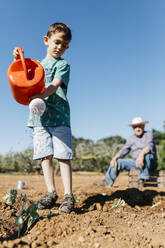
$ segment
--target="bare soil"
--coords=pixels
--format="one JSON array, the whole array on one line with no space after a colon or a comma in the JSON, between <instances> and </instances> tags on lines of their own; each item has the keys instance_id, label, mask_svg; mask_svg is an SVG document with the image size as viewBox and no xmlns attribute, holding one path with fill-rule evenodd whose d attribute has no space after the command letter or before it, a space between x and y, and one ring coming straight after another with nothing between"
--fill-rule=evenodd
<instances>
[{"instance_id":1,"label":"bare soil","mask_svg":"<svg viewBox=\"0 0 165 248\"><path fill-rule=\"evenodd\" d=\"M22 247L33 248L37 247L48 248L102 248L108 247L113 248L165 248L165 188L147 187L141 189L131 188L128 187L128 175L125 173L120 174L117 180L112 188L104 188L92 185L93 181L102 179L104 175L97 173L81 172L73 173L73 192L77 200L74 211L70 214L61 213L58 209L63 196L63 187L60 175L56 179L56 185L59 198L55 207L51 209L53 213L59 214L49 219L46 218L37 222L27 235L17 239L17 229L15 223L14 209L6 205L3 198L9 188L16 189L17 181L20 180L26 181L27 188L23 190L18 190L18 194L21 192L27 195L29 200L34 202L44 195L46 191L44 180L42 175L12 175L0 174L0 248L20 248ZM125 201L125 205L112 208L113 204L118 202L119 198ZM49 210L40 211L39 214L48 214ZM152 207L155 203L159 203L159 205Z\"/></svg>"}]
</instances>

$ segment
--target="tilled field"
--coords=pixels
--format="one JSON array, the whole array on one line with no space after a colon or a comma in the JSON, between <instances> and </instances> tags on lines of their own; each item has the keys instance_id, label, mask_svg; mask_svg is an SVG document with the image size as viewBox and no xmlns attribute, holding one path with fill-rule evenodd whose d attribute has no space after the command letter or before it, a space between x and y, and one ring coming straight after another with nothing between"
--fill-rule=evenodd
<instances>
[{"instance_id":1,"label":"tilled field","mask_svg":"<svg viewBox=\"0 0 165 248\"><path fill-rule=\"evenodd\" d=\"M34 202L42 196L46 191L44 183L43 176L37 175L10 175L0 174L0 247L5 248L19 248L23 247L32 248L39 247L46 248L82 248L102 248L106 247L117 248L165 248L165 188L159 189L155 187L137 189L128 187L128 175L124 173L120 174L115 184L112 188L103 188L92 185L93 181L102 179L103 175L96 173L81 172L83 173L73 173L73 191L74 195L77 200L74 211L68 215L60 212L58 209L63 196L63 189L61 177L56 177L56 185L59 198L56 206L51 209L52 213L57 215L50 218L46 218L39 220L27 234L17 239L17 228L15 222L16 218L15 213L19 206L8 207L2 198L7 192L8 188L16 189L17 181L22 180L26 181L27 188L24 190L18 190L18 194L25 194L30 202ZM119 199L124 200L124 206L120 206L114 207L117 202L118 204ZM37 212L41 215L46 215L51 211L47 210Z\"/></svg>"}]
</instances>

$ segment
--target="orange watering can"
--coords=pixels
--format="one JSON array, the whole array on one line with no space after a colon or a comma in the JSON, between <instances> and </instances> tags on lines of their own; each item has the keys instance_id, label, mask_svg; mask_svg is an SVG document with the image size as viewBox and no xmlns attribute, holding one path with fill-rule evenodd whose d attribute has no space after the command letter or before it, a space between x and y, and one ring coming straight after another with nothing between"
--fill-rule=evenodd
<instances>
[{"instance_id":1,"label":"orange watering can","mask_svg":"<svg viewBox=\"0 0 165 248\"><path fill-rule=\"evenodd\" d=\"M30 101L29 102L29 98L33 95L41 93L45 90L44 75L44 70L41 64L37 61L33 59L26 58L25 60L21 46L17 48L20 57L21 58L15 61L9 66L7 76L8 74L8 79L10 86L11 91L14 98L17 102L24 105L28 105Z\"/></svg>"}]
</instances>

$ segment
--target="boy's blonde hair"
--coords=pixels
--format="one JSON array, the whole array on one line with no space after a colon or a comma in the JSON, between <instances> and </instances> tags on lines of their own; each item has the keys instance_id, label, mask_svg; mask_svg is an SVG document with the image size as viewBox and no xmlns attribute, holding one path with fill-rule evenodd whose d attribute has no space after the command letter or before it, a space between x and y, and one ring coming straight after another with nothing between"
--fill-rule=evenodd
<instances>
[{"instance_id":1,"label":"boy's blonde hair","mask_svg":"<svg viewBox=\"0 0 165 248\"><path fill-rule=\"evenodd\" d=\"M71 30L70 29L66 24L62 23L53 23L52 26L51 24L47 33L47 36L50 38L52 35L53 34L57 32L64 32L65 36L64 34L64 38L66 41L70 41L72 38Z\"/></svg>"}]
</instances>

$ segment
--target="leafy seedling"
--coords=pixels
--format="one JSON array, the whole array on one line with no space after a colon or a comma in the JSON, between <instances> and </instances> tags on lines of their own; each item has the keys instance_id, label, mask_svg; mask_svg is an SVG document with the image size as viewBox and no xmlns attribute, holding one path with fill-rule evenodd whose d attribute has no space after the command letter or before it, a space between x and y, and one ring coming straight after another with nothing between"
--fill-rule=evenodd
<instances>
[{"instance_id":1,"label":"leafy seedling","mask_svg":"<svg viewBox=\"0 0 165 248\"><path fill-rule=\"evenodd\" d=\"M18 236L19 238L21 234L27 234L29 231L34 225L41 217L37 212L37 208L36 204L32 203L27 209L25 209L25 205L27 201L27 199L26 195L22 195L21 193L20 201L22 201L22 208L20 213L16 220L16 224L18 228Z\"/></svg>"},{"instance_id":2,"label":"leafy seedling","mask_svg":"<svg viewBox=\"0 0 165 248\"><path fill-rule=\"evenodd\" d=\"M117 203L112 204L112 208L116 208L120 206L125 206L125 201L120 198Z\"/></svg>"},{"instance_id":3,"label":"leafy seedling","mask_svg":"<svg viewBox=\"0 0 165 248\"><path fill-rule=\"evenodd\" d=\"M15 202L15 200L17 196L17 190L11 189L9 189L8 192L3 198L5 200L6 204L12 206Z\"/></svg>"},{"instance_id":4,"label":"leafy seedling","mask_svg":"<svg viewBox=\"0 0 165 248\"><path fill-rule=\"evenodd\" d=\"M80 196L78 196L74 195L74 199L76 203L80 201Z\"/></svg>"},{"instance_id":5,"label":"leafy seedling","mask_svg":"<svg viewBox=\"0 0 165 248\"><path fill-rule=\"evenodd\" d=\"M150 207L153 208L161 204L163 202L160 201L158 202L157 202Z\"/></svg>"},{"instance_id":6,"label":"leafy seedling","mask_svg":"<svg viewBox=\"0 0 165 248\"><path fill-rule=\"evenodd\" d=\"M59 214L54 214L50 211L48 215L46 215L40 216L37 211L37 205L33 203L27 208L26 209L27 198L25 194L24 196L21 192L20 196L17 198L21 207L20 213L19 214L16 218L16 225L18 229L18 238L22 235L27 234L29 231L35 224L37 222L41 219L46 218L50 219L51 217L56 216ZM8 205L14 204L15 201L17 196L17 191L15 190L8 190L8 193L4 198L6 201Z\"/></svg>"},{"instance_id":7,"label":"leafy seedling","mask_svg":"<svg viewBox=\"0 0 165 248\"><path fill-rule=\"evenodd\" d=\"M106 196L106 193L102 193L103 196Z\"/></svg>"}]
</instances>

